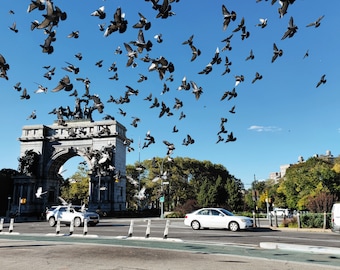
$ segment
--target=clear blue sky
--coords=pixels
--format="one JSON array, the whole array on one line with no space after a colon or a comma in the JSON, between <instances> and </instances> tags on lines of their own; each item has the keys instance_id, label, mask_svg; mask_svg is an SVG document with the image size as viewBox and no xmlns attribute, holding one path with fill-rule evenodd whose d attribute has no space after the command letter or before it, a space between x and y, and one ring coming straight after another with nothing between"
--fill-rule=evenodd
<instances>
[{"instance_id":1,"label":"clear blue sky","mask_svg":"<svg viewBox=\"0 0 340 270\"><path fill-rule=\"evenodd\" d=\"M108 113L128 128L127 137L134 139L134 152L127 153L127 163L132 164L137 161L157 156L162 157L167 154L163 139L174 143L176 148L172 156L188 157L224 165L232 175L241 179L247 189L256 175L257 180L267 179L270 172L279 171L279 165L297 162L298 156L306 158L331 150L334 156L339 156L340 125L337 121L340 109L339 72L340 23L338 17L340 1L296 0L282 19L278 16L279 1L272 6L270 1L243 0L215 1L207 0L193 1L183 0L171 4L175 15L165 19L156 18L157 13L150 2L139 0L86 0L53 1L55 5L67 13L67 19L56 26L56 40L53 44L54 52L50 55L43 53L41 47L46 36L41 29L30 30L31 23L35 20L42 21L45 11L34 10L30 13L25 12L30 1L15 0L2 3L0 14L0 51L11 68L7 71L8 79L0 78L1 108L1 144L0 167L17 169L20 150L20 138L22 126L38 124L51 125L57 116L49 113L54 108L61 106L74 108L74 98L69 96L70 92L51 92L61 78L68 75L80 95L84 94L84 85L75 78L89 78L91 82L90 93L99 95L105 106L103 114L94 111L93 120L100 120ZM151 58L163 56L174 64L173 82L165 80L171 73L166 73L164 79L160 80L156 71L148 71L149 64L140 60L147 52L141 53L136 61L137 67L126 67L127 55L123 43L137 40L138 30L132 27L139 19L138 11L151 22L151 29L143 30L145 40L151 40L153 47L148 53ZM122 34L115 32L105 38L97 25L104 22L108 26L117 7L121 7L128 24L127 31ZM151 102L143 99L150 94L171 108L174 115L159 117L160 108L149 109ZM131 97L131 103L121 104L105 103L110 97L119 98L126 90L126 85L139 90L139 94ZM184 76L203 88L203 92L197 101L192 91L177 90ZM224 127L238 139L234 142L217 142L221 116L228 119ZM235 11L238 17L223 31L222 3L231 11ZM237 97L230 100L220 100L224 92L234 88L236 75L243 75L245 80L236 87ZM206 75L199 74L214 56L217 47L223 63L213 65L212 71ZM181 44L194 34L193 44L201 51L201 55L191 62L191 48ZM287 29L290 17L299 28L293 37L280 40ZM138 151L138 140L143 146L145 135L149 130L157 143ZM32 97L28 100L20 100L20 94L12 87L19 81ZM241 31L233 33L243 17L250 36L242 41ZM105 6L106 18L102 19L89 15L101 6ZM67 66L67 61L80 68L80 72L76 75L61 69ZM51 81L43 77L47 65L57 68ZM271 64L274 42L284 54ZM115 73L107 71L113 62L117 64L119 80L108 80ZM231 51L221 51L225 44L221 41L232 34ZM188 133L196 141L186 147L181 143ZM222 76L226 55L231 63L230 72ZM318 28L305 26L322 16L321 24ZM173 109L175 97L183 101L183 107L177 110ZM263 28L256 26L261 18L268 18L268 26ZM35 94L39 84L48 88L47 93ZM67 174L73 173L77 167L70 159ZM79 31L79 39L66 37L73 31ZM157 43L153 36L162 33L163 43ZM131 125L134 116L141 119L136 128ZM324 73L327 82L315 88ZM252 84L257 71L264 77ZM26 120L33 110L36 110L37 118ZM147 76L148 80L138 83L139 74ZM251 49L256 58L245 61ZM120 55L113 53L119 45L124 52ZM16 21L17 33L8 29ZM161 94L165 82L169 88L169 92ZM74 55L81 51L83 58L80 62ZM103 67L99 68L94 63L103 59ZM127 112L125 118L118 113L119 108ZM179 121L180 112L185 113L186 117ZM174 125L180 130L176 133L171 132ZM235 105L235 115L228 112ZM309 56L303 57L308 50Z\"/></svg>"}]
</instances>

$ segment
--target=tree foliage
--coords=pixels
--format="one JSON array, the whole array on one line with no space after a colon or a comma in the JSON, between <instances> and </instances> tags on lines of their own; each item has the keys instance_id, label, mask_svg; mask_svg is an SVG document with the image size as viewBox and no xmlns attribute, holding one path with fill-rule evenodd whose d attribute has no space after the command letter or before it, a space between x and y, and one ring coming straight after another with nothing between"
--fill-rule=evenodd
<instances>
[{"instance_id":1,"label":"tree foliage","mask_svg":"<svg viewBox=\"0 0 340 270\"><path fill-rule=\"evenodd\" d=\"M68 202L70 202L74 204L81 204L85 203L86 204L88 203L89 191L89 177L86 170L85 166L81 165L79 165L77 170L74 175L73 175L68 179L64 182L61 188L61 197L67 201Z\"/></svg>"},{"instance_id":2,"label":"tree foliage","mask_svg":"<svg viewBox=\"0 0 340 270\"><path fill-rule=\"evenodd\" d=\"M316 197L323 193L328 193L332 195L337 196L339 192L340 182L340 175L333 169L333 164L317 157L313 157L304 162L293 165L287 169L285 177L281 182L277 190L278 194L283 194L286 199L286 206L290 208L302 210L308 208L308 204L311 199Z\"/></svg>"},{"instance_id":3,"label":"tree foliage","mask_svg":"<svg viewBox=\"0 0 340 270\"><path fill-rule=\"evenodd\" d=\"M136 174L136 170L131 167L127 167L127 175L136 180L140 177L140 183L139 188L146 187L146 199L150 207L157 207L159 203L159 199L163 194L165 197L165 210L171 210L191 200L197 202L198 206L203 207L210 206L225 207L234 211L243 209L243 196L242 192L244 188L242 182L230 174L224 166L212 163L208 161L199 161L194 159L177 157L173 159L156 157L152 160L146 160L140 163L135 164L135 168L141 165L144 169L141 175ZM137 193L136 185L132 190L128 189L127 200L133 202L132 196Z\"/></svg>"}]
</instances>

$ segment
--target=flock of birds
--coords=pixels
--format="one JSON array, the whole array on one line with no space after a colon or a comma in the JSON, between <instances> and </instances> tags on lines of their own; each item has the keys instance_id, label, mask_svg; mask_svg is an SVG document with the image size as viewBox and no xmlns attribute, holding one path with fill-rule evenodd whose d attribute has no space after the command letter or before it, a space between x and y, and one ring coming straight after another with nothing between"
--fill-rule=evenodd
<instances>
[{"instance_id":1,"label":"flock of birds","mask_svg":"<svg viewBox=\"0 0 340 270\"><path fill-rule=\"evenodd\" d=\"M181 8L179 0L146 0L138 2L140 6L145 5L154 11L155 17L149 21L142 13L138 11L138 20L130 22L124 12L124 7L118 7L114 10L107 10L104 4L87 15L98 19L98 31L102 32L103 39L115 35L124 35L130 28L135 29L137 36L136 40L119 43L114 51L115 57L126 54L126 73L132 68L140 70L139 76L136 80L139 85L151 78L144 71L157 73L162 86L161 95L152 92L143 99L151 105L147 106L153 110L158 109L158 118L174 116L175 111L180 111L179 121L187 116L182 110L184 102L179 96L175 98L175 103L172 105L164 98L169 91L173 91L170 86L177 82L176 91L181 92L191 92L195 100L199 100L204 92L200 82L189 79L183 74L178 74L175 79L176 63L171 62L166 56L152 57L152 51L156 45L163 43L166 35L157 33L152 41L145 38L146 34L158 20L169 20L176 19L176 10ZM79 103L85 105L81 108L92 116L92 112L105 113L104 119L116 119L116 115L110 114L106 104L117 104L119 116L125 117L130 114L122 108L123 104L131 102L141 92L129 83L125 84L125 93L116 98L113 94L108 94L107 103L101 100L105 97L92 93L90 77L80 76L82 68L65 60L66 65L60 68L67 73L56 81L51 91L44 85L37 83L37 88L33 93L37 94L41 93L65 91ZM230 33L227 37L221 40L223 47L217 44L215 51L211 53L211 59L207 65L199 69L196 73L202 76L208 75L219 65L224 65L223 72L216 76L223 76L231 72L232 63L226 54L232 50L232 42L238 32L243 42L251 36L250 26L240 12L230 9L227 3L222 5L218 15L220 19L220 27L223 34ZM30 0L26 13L35 14L37 19L33 20L29 26L32 31L42 31L42 36L40 47L43 54L50 55L55 54L58 49L57 43L60 38L56 30L73 15L59 7L51 0ZM216 143L237 141L237 137L225 127L229 116L222 116L216 132ZM203 53L195 41L195 35L193 34L177 45L189 47L190 51L189 63L196 62ZM294 7L295 0L272 0L270 5L278 5L278 15L279 19L289 16L289 10ZM53 109L49 114L56 114L59 120L68 119L77 119L85 116L77 115L68 107L62 105ZM12 81L11 74L11 63L7 62L6 51L0 51L0 78ZM245 81L245 75L234 75L234 85L232 89L224 92L220 100L234 100L238 94L237 90L239 85ZM283 34L281 40L292 38L298 33L299 27L294 23L294 19L291 15L286 30ZM31 99L31 93L19 82L15 82L12 87L20 93L20 99L27 100ZM45 71L43 77L47 82L55 80L56 67L51 64L43 67ZM274 41L271 62L277 61L285 53ZM116 82L119 78L117 62L113 62L107 69L113 74L108 79ZM156 143L156 139L147 130L142 149ZM162 141L167 149L166 155L171 155L175 149L175 144L163 138ZM187 146L195 143L194 135L186 134L182 141L182 145ZM307 27L319 27L325 15L321 15L316 20L305 25ZM66 38L78 40L81 35L80 31L72 29ZM263 29L271 22L264 18L259 18L259 22L254 26ZM143 119L138 116L132 116L131 126L136 128ZM125 143L129 152L133 150L134 138L126 138ZM20 34L20 30L15 22L7 28L16 34ZM249 81L253 84L262 79L263 75L256 71L254 78ZM83 85L83 91L75 89L72 76L76 77L75 81ZM82 61L84 52L78 52L74 55L78 62ZM324 74L317 83L316 87L326 83L326 75ZM253 50L251 50L245 60L252 61L255 57ZM27 119L37 119L37 113L34 109ZM105 59L100 59L94 65L101 69ZM236 109L234 104L229 111L230 115L235 114ZM175 124L172 128L172 133L178 133L178 129ZM10 16L15 16L16 10L9 10ZM142 70L141 63L148 65L147 70ZM303 58L310 56L308 49ZM60 124L67 125L67 121L59 121ZM257 3L268 1L256 0ZM104 23L107 18L109 23ZM130 19L133 14L129 14Z\"/></svg>"}]
</instances>

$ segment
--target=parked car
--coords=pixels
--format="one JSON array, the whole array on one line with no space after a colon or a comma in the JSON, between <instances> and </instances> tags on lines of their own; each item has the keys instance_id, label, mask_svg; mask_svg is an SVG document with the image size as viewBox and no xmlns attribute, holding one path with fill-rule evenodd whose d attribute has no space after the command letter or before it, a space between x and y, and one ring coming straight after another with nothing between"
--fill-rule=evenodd
<instances>
[{"instance_id":1,"label":"parked car","mask_svg":"<svg viewBox=\"0 0 340 270\"><path fill-rule=\"evenodd\" d=\"M271 210L271 215L273 216L284 217L286 216L287 218L289 215L289 210L284 208L274 208L272 212Z\"/></svg>"},{"instance_id":2,"label":"parked car","mask_svg":"<svg viewBox=\"0 0 340 270\"><path fill-rule=\"evenodd\" d=\"M333 203L331 214L331 228L333 232L335 232L340 233L340 203L335 203L334 205Z\"/></svg>"},{"instance_id":3,"label":"parked car","mask_svg":"<svg viewBox=\"0 0 340 270\"><path fill-rule=\"evenodd\" d=\"M98 214L94 212L89 212L84 209L80 206L75 206L69 205L71 206L60 205L62 206L53 206L49 209L46 212L46 219L52 227L56 225L58 218L60 221L60 223L65 224L69 224L73 221L74 222L74 226L77 227L82 226L86 217L88 224L94 226L99 223L99 219L100 219Z\"/></svg>"},{"instance_id":4,"label":"parked car","mask_svg":"<svg viewBox=\"0 0 340 270\"><path fill-rule=\"evenodd\" d=\"M198 230L202 228L209 228L228 229L232 231L237 231L241 229L247 229L253 227L253 221L251 218L243 216L237 216L225 209L221 208L203 208L190 213L185 215L184 224L187 226L191 226L193 230Z\"/></svg>"}]
</instances>

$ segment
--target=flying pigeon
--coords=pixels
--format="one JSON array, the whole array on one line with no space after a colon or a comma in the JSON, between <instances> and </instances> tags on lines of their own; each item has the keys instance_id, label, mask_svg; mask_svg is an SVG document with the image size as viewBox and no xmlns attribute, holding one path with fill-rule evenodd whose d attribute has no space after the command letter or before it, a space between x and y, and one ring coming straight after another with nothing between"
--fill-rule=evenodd
<instances>
[{"instance_id":1,"label":"flying pigeon","mask_svg":"<svg viewBox=\"0 0 340 270\"><path fill-rule=\"evenodd\" d=\"M48 192L46 191L43 192L42 190L42 187L38 187L38 188L35 194L36 198L42 198L40 197Z\"/></svg>"}]
</instances>

